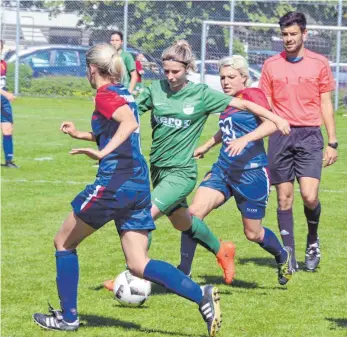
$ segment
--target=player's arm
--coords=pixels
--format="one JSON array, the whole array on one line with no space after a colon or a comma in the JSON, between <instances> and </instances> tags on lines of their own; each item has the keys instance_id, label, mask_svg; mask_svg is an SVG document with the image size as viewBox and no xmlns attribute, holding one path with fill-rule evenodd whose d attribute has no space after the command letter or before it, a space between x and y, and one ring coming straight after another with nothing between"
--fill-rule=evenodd
<instances>
[{"instance_id":1,"label":"player's arm","mask_svg":"<svg viewBox=\"0 0 347 337\"><path fill-rule=\"evenodd\" d=\"M242 110L246 110L251 112L259 117L262 117L269 120L275 124L277 128L282 134L287 135L290 133L290 126L288 121L274 114L268 110L261 106L257 104L247 100L243 100L235 97L233 97L230 102L229 105L237 109Z\"/></svg>"},{"instance_id":2,"label":"player's arm","mask_svg":"<svg viewBox=\"0 0 347 337\"><path fill-rule=\"evenodd\" d=\"M130 93L132 93L136 85L138 76L136 70L136 65L135 61L131 55L127 53L127 55L125 58L125 64L126 68L130 75L130 81L128 89Z\"/></svg>"},{"instance_id":3,"label":"player's arm","mask_svg":"<svg viewBox=\"0 0 347 337\"><path fill-rule=\"evenodd\" d=\"M16 97L16 96L9 92L5 90L1 89L0 90L0 94L2 95L10 101L13 101Z\"/></svg>"},{"instance_id":4,"label":"player's arm","mask_svg":"<svg viewBox=\"0 0 347 337\"><path fill-rule=\"evenodd\" d=\"M336 129L333 106L331 99L331 92L320 93L321 101L321 107L322 115L328 138L328 143L336 143L337 141L336 133ZM325 150L323 159L324 163L324 166L329 166L336 162L338 156L337 149L327 146Z\"/></svg>"},{"instance_id":5,"label":"player's arm","mask_svg":"<svg viewBox=\"0 0 347 337\"><path fill-rule=\"evenodd\" d=\"M129 137L139 126L132 111L127 104L116 109L111 118L120 124L116 132L106 146L101 150L95 150L90 148L86 148L72 149L70 152L71 155L80 154L86 154L91 158L96 160L100 160L112 152L127 140Z\"/></svg>"},{"instance_id":6,"label":"player's arm","mask_svg":"<svg viewBox=\"0 0 347 337\"><path fill-rule=\"evenodd\" d=\"M130 93L132 93L136 85L138 77L136 70L134 70L130 72L130 82L129 87L128 89Z\"/></svg>"},{"instance_id":7,"label":"player's arm","mask_svg":"<svg viewBox=\"0 0 347 337\"><path fill-rule=\"evenodd\" d=\"M73 122L65 121L61 124L60 130L64 133L69 135L73 138L82 140L91 141L96 141L95 136L93 132L83 132L76 129L74 124Z\"/></svg>"},{"instance_id":8,"label":"player's arm","mask_svg":"<svg viewBox=\"0 0 347 337\"><path fill-rule=\"evenodd\" d=\"M193 155L195 159L199 159L203 158L205 153L206 153L213 147L221 143L222 141L222 131L220 130L218 130L216 134L205 143L194 150L194 155Z\"/></svg>"},{"instance_id":9,"label":"player's arm","mask_svg":"<svg viewBox=\"0 0 347 337\"><path fill-rule=\"evenodd\" d=\"M249 133L241 137L234 140L229 141L225 152L228 152L230 156L234 156L239 155L242 151L248 144L250 142L259 140L264 138L274 133L277 129L275 124L269 120L262 118L262 122L256 129Z\"/></svg>"},{"instance_id":10,"label":"player's arm","mask_svg":"<svg viewBox=\"0 0 347 337\"><path fill-rule=\"evenodd\" d=\"M149 86L144 89L136 99L136 103L138 107L139 113L141 115L148 111L152 110L153 108L152 96L151 91L151 86Z\"/></svg>"}]
</instances>

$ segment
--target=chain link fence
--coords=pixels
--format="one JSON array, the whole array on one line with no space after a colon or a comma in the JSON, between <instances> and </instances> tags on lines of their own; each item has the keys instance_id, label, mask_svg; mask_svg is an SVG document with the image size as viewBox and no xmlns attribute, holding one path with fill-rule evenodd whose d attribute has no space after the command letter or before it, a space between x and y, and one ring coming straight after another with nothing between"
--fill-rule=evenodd
<instances>
[{"instance_id":1,"label":"chain link fence","mask_svg":"<svg viewBox=\"0 0 347 337\"><path fill-rule=\"evenodd\" d=\"M164 49L178 39L187 39L191 45L198 61L201 59L202 23L207 20L269 23L277 24L280 17L289 11L299 11L305 14L310 25L347 26L347 0L325 1L279 1L275 0L249 1L234 0L226 1L99 1L92 0L76 1L45 1L3 0L0 14L1 26L1 37L5 42L5 51L4 56L10 65L8 77L10 89L14 90L14 65L16 61L16 49L19 59L19 93L31 95L93 95L85 79L85 53L91 45L100 42L109 42L112 30L124 31L126 48L134 57L141 52L145 57L145 72L144 79L149 81L163 77L161 62L161 54ZM282 43L278 29L271 29L248 27L227 27L209 25L205 48L207 61L205 68L207 74L217 75L214 61L231 53L245 55L254 71L254 80L259 75L264 60L282 50ZM335 75L339 69L339 106L347 105L347 32L341 32L341 49L337 56L338 33L334 31L324 31L314 30L310 32L306 47L328 57ZM339 59L339 68L335 65ZM70 90L76 86L76 91Z\"/></svg>"}]
</instances>

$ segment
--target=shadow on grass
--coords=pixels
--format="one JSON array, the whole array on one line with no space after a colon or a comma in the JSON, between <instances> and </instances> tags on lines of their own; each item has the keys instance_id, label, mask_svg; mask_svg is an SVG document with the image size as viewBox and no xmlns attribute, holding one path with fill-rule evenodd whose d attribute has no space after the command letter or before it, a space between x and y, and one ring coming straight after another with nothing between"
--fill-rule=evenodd
<instances>
[{"instance_id":1,"label":"shadow on grass","mask_svg":"<svg viewBox=\"0 0 347 337\"><path fill-rule=\"evenodd\" d=\"M222 276L217 276L203 275L199 275L200 278L203 278L203 281L198 283L201 285L211 284L216 285L226 285ZM254 289L259 288L258 284L255 282L249 282L241 280L234 279L231 286L229 287L235 288Z\"/></svg>"},{"instance_id":2,"label":"shadow on grass","mask_svg":"<svg viewBox=\"0 0 347 337\"><path fill-rule=\"evenodd\" d=\"M90 290L99 291L102 289L105 289L103 285L97 285L99 286L89 287Z\"/></svg>"},{"instance_id":3,"label":"shadow on grass","mask_svg":"<svg viewBox=\"0 0 347 337\"><path fill-rule=\"evenodd\" d=\"M331 329L342 328L347 329L347 318L327 318L325 319L329 321L329 322L334 323L336 326L332 328Z\"/></svg>"},{"instance_id":4,"label":"shadow on grass","mask_svg":"<svg viewBox=\"0 0 347 337\"><path fill-rule=\"evenodd\" d=\"M140 324L138 324L131 322L119 320L111 317L97 316L96 315L80 314L80 320L83 321L83 326L82 324L83 329L90 327L119 327L126 330L136 330L145 333L158 333L163 336L165 335L174 336L183 336L190 337L193 335L185 334L181 332L175 332L156 329L152 329L142 328ZM201 335L199 337L203 337L206 335Z\"/></svg>"},{"instance_id":5,"label":"shadow on grass","mask_svg":"<svg viewBox=\"0 0 347 337\"><path fill-rule=\"evenodd\" d=\"M153 283L152 282L151 292L151 296L166 295L175 295L175 294L163 287L157 284Z\"/></svg>"},{"instance_id":6,"label":"shadow on grass","mask_svg":"<svg viewBox=\"0 0 347 337\"><path fill-rule=\"evenodd\" d=\"M275 258L259 258L253 257L255 258L239 258L238 260L238 264L243 265L250 263L256 264L256 265L269 267L273 268L277 268L277 265L275 260L273 259Z\"/></svg>"}]
</instances>

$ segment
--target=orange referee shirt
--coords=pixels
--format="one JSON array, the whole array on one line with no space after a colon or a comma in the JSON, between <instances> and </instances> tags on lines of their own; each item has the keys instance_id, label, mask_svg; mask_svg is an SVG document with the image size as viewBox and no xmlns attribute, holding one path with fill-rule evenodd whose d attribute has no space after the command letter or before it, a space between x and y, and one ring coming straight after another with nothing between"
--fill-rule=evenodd
<instances>
[{"instance_id":1,"label":"orange referee shirt","mask_svg":"<svg viewBox=\"0 0 347 337\"><path fill-rule=\"evenodd\" d=\"M305 49L303 59L296 63L292 63L286 60L286 53L283 52L266 60L263 67L259 86L264 92L266 96L271 98L273 107L273 112L287 120L293 126L319 126L322 124L321 111L321 103L320 94L334 90L335 84L328 60L324 56Z\"/></svg>"}]
</instances>

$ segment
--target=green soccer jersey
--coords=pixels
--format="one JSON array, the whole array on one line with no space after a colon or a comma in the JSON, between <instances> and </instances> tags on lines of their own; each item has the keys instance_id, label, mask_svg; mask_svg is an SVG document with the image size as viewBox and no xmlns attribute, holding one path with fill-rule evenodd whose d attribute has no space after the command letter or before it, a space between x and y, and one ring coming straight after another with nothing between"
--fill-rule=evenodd
<instances>
[{"instance_id":1,"label":"green soccer jersey","mask_svg":"<svg viewBox=\"0 0 347 337\"><path fill-rule=\"evenodd\" d=\"M170 88L166 80L152 82L150 86L145 89L136 100L141 114L151 109L152 114L151 118L152 128L152 145L150 155L150 163L158 167L184 167L195 165L193 157L193 153L204 125L210 113L214 113L223 112L230 102L232 97L212 89L204 84L195 84L190 82L178 92L173 92Z\"/></svg>"},{"instance_id":2,"label":"green soccer jersey","mask_svg":"<svg viewBox=\"0 0 347 337\"><path fill-rule=\"evenodd\" d=\"M122 58L125 68L125 73L122 82L123 85L127 88L129 87L131 76L131 72L137 69L136 68L136 67L134 59L130 53L123 50L122 50L120 54L121 59Z\"/></svg>"}]
</instances>

